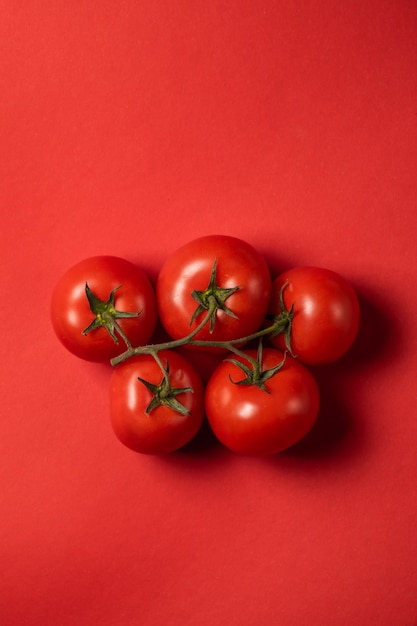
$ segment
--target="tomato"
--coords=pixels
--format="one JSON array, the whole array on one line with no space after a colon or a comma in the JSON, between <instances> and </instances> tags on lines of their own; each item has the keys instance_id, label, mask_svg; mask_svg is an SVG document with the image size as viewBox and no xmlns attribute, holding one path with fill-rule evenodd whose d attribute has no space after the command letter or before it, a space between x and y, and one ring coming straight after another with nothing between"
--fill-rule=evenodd
<instances>
[{"instance_id":1,"label":"tomato","mask_svg":"<svg viewBox=\"0 0 417 626\"><path fill-rule=\"evenodd\" d=\"M262 323L267 310L271 287L271 280L268 266L262 255L246 242L230 236L218 235L209 235L189 242L173 253L165 262L158 277L156 288L159 314L163 325L172 338L177 339L187 335L201 323L209 311L210 301L217 304L208 324L196 334L195 339L200 340L223 341L244 337L256 331Z\"/></svg>"},{"instance_id":2,"label":"tomato","mask_svg":"<svg viewBox=\"0 0 417 626\"><path fill-rule=\"evenodd\" d=\"M284 272L273 281L269 313L276 315L281 314L280 299L281 290L285 310L290 312L293 305L293 317L287 329L288 337L292 352L305 364L312 365L331 363L344 355L354 341L359 327L360 313L358 299L352 286L340 275L330 270L314 267L297 267ZM272 343L281 349L285 348L285 333L272 338Z\"/></svg>"},{"instance_id":3,"label":"tomato","mask_svg":"<svg viewBox=\"0 0 417 626\"><path fill-rule=\"evenodd\" d=\"M262 370L267 373L263 389L253 384L242 384L247 376L236 363L245 363L245 358L237 356L230 360L224 360L213 373L206 387L205 404L207 418L214 433L221 443L234 452L243 455L265 456L277 453L293 445L306 435L315 423L319 409L319 393L317 384L311 372L296 360L273 348L265 348L262 355ZM248 350L244 353L256 359L256 350ZM272 370L278 366L278 370L270 378L267 370Z\"/></svg>"},{"instance_id":4,"label":"tomato","mask_svg":"<svg viewBox=\"0 0 417 626\"><path fill-rule=\"evenodd\" d=\"M159 357L164 369L168 371L172 393L167 393L166 382L163 371L153 356L148 354L132 357L116 367L111 377L110 390L110 414L112 427L118 439L126 446L135 451L146 454L168 454L187 444L196 434L200 428L204 417L204 387L200 377L185 357L172 350L159 352ZM161 399L155 401L152 386Z\"/></svg>"},{"instance_id":5,"label":"tomato","mask_svg":"<svg viewBox=\"0 0 417 626\"><path fill-rule=\"evenodd\" d=\"M80 358L91 361L102 361L109 360L125 350L127 345L116 328L119 326L134 346L146 344L154 332L157 320L156 297L150 281L143 270L124 259L112 256L97 256L85 259L72 267L58 281L53 291L51 301L51 319L54 330L58 338L67 349ZM92 308L97 308L97 313L93 312Z\"/></svg>"}]
</instances>

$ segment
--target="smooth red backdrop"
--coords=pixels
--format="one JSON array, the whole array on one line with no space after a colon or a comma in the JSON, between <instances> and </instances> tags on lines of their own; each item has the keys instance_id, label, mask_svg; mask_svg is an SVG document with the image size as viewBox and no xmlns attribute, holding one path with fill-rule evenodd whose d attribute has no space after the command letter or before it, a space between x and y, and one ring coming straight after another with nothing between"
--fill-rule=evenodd
<instances>
[{"instance_id":1,"label":"smooth red backdrop","mask_svg":"<svg viewBox=\"0 0 417 626\"><path fill-rule=\"evenodd\" d=\"M416 376L417 18L416 3L408 0L295 2L264 0L124 1L0 0L0 202L1 218L0 623L5 626L262 626L415 626L417 622L416 446L417 442ZM363 312L360 336L350 355L334 366L316 369L323 399L318 425L302 444L279 456L263 460L239 458L220 448L206 427L193 445L167 458L144 457L127 450L115 439L109 423L107 392L110 368L81 362L64 350L52 334L48 309L52 285L69 266L90 254L117 254L139 264L154 278L168 253L194 237L216 232L243 237L265 254L273 274L298 264L320 265L342 273L357 288Z\"/></svg>"}]
</instances>

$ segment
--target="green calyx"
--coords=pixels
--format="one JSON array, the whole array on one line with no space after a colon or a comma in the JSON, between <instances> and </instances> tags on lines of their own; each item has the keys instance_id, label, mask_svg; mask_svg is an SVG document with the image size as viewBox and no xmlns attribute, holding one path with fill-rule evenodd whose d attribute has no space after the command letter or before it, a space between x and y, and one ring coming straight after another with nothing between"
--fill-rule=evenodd
<instances>
[{"instance_id":1,"label":"green calyx","mask_svg":"<svg viewBox=\"0 0 417 626\"><path fill-rule=\"evenodd\" d=\"M236 350L237 353L244 357L247 361L247 363L239 361L236 359L226 359L241 369L245 375L244 379L237 381L233 381L231 377L229 376L230 381L234 384L244 386L255 386L269 394L270 392L266 385L267 381L269 380L282 369L286 360L286 354L285 352L282 361L272 368L263 369L262 356L262 341L260 341L258 347L257 359L253 359L243 352Z\"/></svg>"},{"instance_id":2,"label":"green calyx","mask_svg":"<svg viewBox=\"0 0 417 626\"><path fill-rule=\"evenodd\" d=\"M220 310L229 316L237 319L236 314L226 306L226 300L234 293L240 289L239 286L228 288L222 288L218 286L216 281L217 261L215 258L212 269L209 284L205 290L193 290L191 294L198 304L190 320L190 326L198 316L205 311L210 311L209 324L209 330L212 334L215 324L217 311Z\"/></svg>"},{"instance_id":3,"label":"green calyx","mask_svg":"<svg viewBox=\"0 0 417 626\"><path fill-rule=\"evenodd\" d=\"M283 334L286 348L292 357L295 357L291 346L292 326L294 315L294 302L291 306L289 310L286 308L283 297L284 291L288 284L287 281L281 288L279 294L279 314L271 317L275 326L275 330L271 333L270 338L274 337L280 334Z\"/></svg>"},{"instance_id":4,"label":"green calyx","mask_svg":"<svg viewBox=\"0 0 417 626\"><path fill-rule=\"evenodd\" d=\"M139 377L138 380L152 393L152 400L146 408L146 412L148 415L151 411L160 406L165 406L183 415L189 414L191 412L175 397L180 394L194 391L192 387L184 387L182 388L172 387L169 375L169 364L168 362L166 368L163 368L163 376L161 382L156 385Z\"/></svg>"},{"instance_id":5,"label":"green calyx","mask_svg":"<svg viewBox=\"0 0 417 626\"><path fill-rule=\"evenodd\" d=\"M98 328L103 327L107 330L115 343L118 344L119 340L116 334L116 330L124 338L124 334L117 322L118 319L130 318L139 316L141 312L128 312L120 311L115 308L115 293L120 287L120 286L112 290L107 301L104 301L98 298L86 282L85 291L89 304L91 310L95 317L88 327L83 330L81 334L85 335Z\"/></svg>"}]
</instances>

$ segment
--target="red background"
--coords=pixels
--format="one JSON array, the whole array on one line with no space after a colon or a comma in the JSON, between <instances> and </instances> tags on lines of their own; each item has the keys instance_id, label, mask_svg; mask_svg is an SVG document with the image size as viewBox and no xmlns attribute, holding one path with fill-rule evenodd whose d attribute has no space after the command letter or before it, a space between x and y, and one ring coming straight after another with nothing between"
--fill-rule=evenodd
<instances>
[{"instance_id":1,"label":"red background","mask_svg":"<svg viewBox=\"0 0 417 626\"><path fill-rule=\"evenodd\" d=\"M103 626L158 625L413 626L417 624L416 442L416 373L417 11L413 0L328 1L133 1L1 0L0 38L1 260L0 623L5 626ZM111 431L106 400L110 368L78 361L57 343L49 322L49 296L54 282L70 265L92 254L117 254L142 265L154 279L168 253L196 236L216 232L243 237L265 254L273 273L298 264L321 265L342 273L356 287L362 306L362 330L351 353L336 365L316 371L323 396L321 416L315 430L296 448L270 459L241 459L220 448L206 428L189 448L168 458L142 457L121 446Z\"/></svg>"}]
</instances>

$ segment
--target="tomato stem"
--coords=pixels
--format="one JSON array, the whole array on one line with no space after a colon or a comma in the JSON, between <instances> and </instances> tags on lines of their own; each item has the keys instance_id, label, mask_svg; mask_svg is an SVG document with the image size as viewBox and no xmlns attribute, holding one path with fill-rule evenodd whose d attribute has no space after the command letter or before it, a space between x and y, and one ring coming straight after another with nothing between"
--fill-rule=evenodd
<instances>
[{"instance_id":1,"label":"tomato stem","mask_svg":"<svg viewBox=\"0 0 417 626\"><path fill-rule=\"evenodd\" d=\"M238 318L235 313L226 306L226 300L234 293L240 289L238 285L230 288L222 288L217 285L216 273L217 271L217 259L215 259L213 265L209 284L205 290L193 290L191 295L196 301L198 305L191 318L191 325L196 318L196 317L206 310L212 307L212 311L209 323L210 334L213 331L216 319L217 310L221 310L227 315L236 319Z\"/></svg>"},{"instance_id":2,"label":"tomato stem","mask_svg":"<svg viewBox=\"0 0 417 626\"><path fill-rule=\"evenodd\" d=\"M112 290L107 301L102 300L94 293L86 281L85 286L85 292L91 312L94 314L94 318L87 328L82 331L82 335L86 335L90 332L98 328L103 327L107 330L115 343L119 343L116 333L123 339L128 349L131 348L131 343L117 321L118 319L138 317L142 312L128 312L115 309L115 293L121 287L119 286Z\"/></svg>"},{"instance_id":3,"label":"tomato stem","mask_svg":"<svg viewBox=\"0 0 417 626\"><path fill-rule=\"evenodd\" d=\"M207 313L201 322L187 335L181 338L161 343L135 347L131 346L130 342L117 323L116 329L124 340L127 346L126 351L115 357L110 361L113 366L116 366L135 355L151 354L159 364L163 372L166 372L163 364L158 360L158 351L174 349L186 345L210 348L217 348L229 351L242 356L242 353L236 346L245 344L256 339L262 339L262 337L269 335L273 336L283 331L283 321L281 316L276 316L271 325L246 336L226 341L199 340L194 338L206 325L212 323L213 316L218 308L218 302L215 295L209 295L207 301L208 308ZM255 370L258 366L258 362L246 356L251 363Z\"/></svg>"},{"instance_id":4,"label":"tomato stem","mask_svg":"<svg viewBox=\"0 0 417 626\"><path fill-rule=\"evenodd\" d=\"M199 325L194 328L189 334L179 339L157 344L151 344L144 346L139 346L135 348L129 345L127 350L110 361L114 367L131 357L136 355L145 354L149 354L156 355L159 351L172 349L186 345L191 343L193 338L209 322L217 305L215 298L212 298L206 315ZM204 346L211 342L203 342Z\"/></svg>"},{"instance_id":5,"label":"tomato stem","mask_svg":"<svg viewBox=\"0 0 417 626\"><path fill-rule=\"evenodd\" d=\"M187 343L194 346L205 347L223 348L228 350L232 350L235 345L244 344L267 335L270 335L276 333L277 327L277 323L275 320L274 323L269 326L254 333L243 337L230 340L224 341L196 340L192 339Z\"/></svg>"},{"instance_id":6,"label":"tomato stem","mask_svg":"<svg viewBox=\"0 0 417 626\"><path fill-rule=\"evenodd\" d=\"M262 342L260 339L258 347L257 358L256 360L248 354L236 350L236 354L251 364L252 368L248 367L244 362L233 359L227 359L245 373L245 377L242 379L234 382L229 374L230 381L234 384L244 386L257 386L260 390L269 394L270 392L265 383L273 377L276 373L282 369L286 360L287 351L285 352L282 361L273 367L267 369L263 369Z\"/></svg>"},{"instance_id":7,"label":"tomato stem","mask_svg":"<svg viewBox=\"0 0 417 626\"><path fill-rule=\"evenodd\" d=\"M170 383L169 374L168 370L167 369L162 362L157 350L150 352L151 356L153 357L160 368L165 380L168 384Z\"/></svg>"},{"instance_id":8,"label":"tomato stem","mask_svg":"<svg viewBox=\"0 0 417 626\"><path fill-rule=\"evenodd\" d=\"M256 369L258 364L257 360L252 357L248 354L239 349L232 345L229 345L228 350L229 348L229 351L242 358L246 360L251 364L254 369Z\"/></svg>"},{"instance_id":9,"label":"tomato stem","mask_svg":"<svg viewBox=\"0 0 417 626\"><path fill-rule=\"evenodd\" d=\"M189 414L189 409L180 402L176 396L181 394L194 392L193 387L174 387L171 385L169 364L169 361L165 367L157 352L152 352L151 354L159 366L162 372L162 379L159 384L155 384L140 377L137 379L152 393L152 398L145 411L148 414L161 405L166 406L183 415Z\"/></svg>"},{"instance_id":10,"label":"tomato stem","mask_svg":"<svg viewBox=\"0 0 417 626\"><path fill-rule=\"evenodd\" d=\"M278 303L279 301L279 313L272 318L276 324L276 330L273 336L280 334L284 334L284 341L286 348L292 357L296 357L292 349L292 326L294 315L294 302L288 310L284 301L284 291L288 285L288 280L282 286L279 292Z\"/></svg>"},{"instance_id":11,"label":"tomato stem","mask_svg":"<svg viewBox=\"0 0 417 626\"><path fill-rule=\"evenodd\" d=\"M119 322L113 321L114 329L120 336L123 340L125 343L128 350L132 350L132 345L129 339L126 334L118 323Z\"/></svg>"},{"instance_id":12,"label":"tomato stem","mask_svg":"<svg viewBox=\"0 0 417 626\"><path fill-rule=\"evenodd\" d=\"M159 351L172 349L187 345L211 348L218 348L230 351L236 354L241 354L235 345L245 344L253 340L261 338L268 335L272 335L276 333L278 324L275 320L273 324L254 333L243 337L227 341L222 341L200 340L193 339L198 332L210 321L212 314L211 306L205 317L199 325L190 333L182 338L157 344L151 344L134 348L129 346L127 350L110 361L113 366L116 366L135 355L148 354L155 356Z\"/></svg>"}]
</instances>

